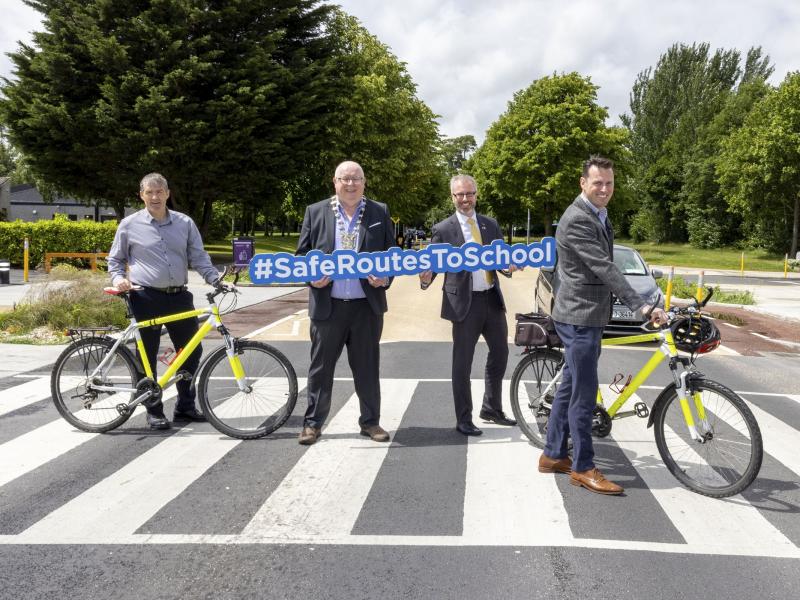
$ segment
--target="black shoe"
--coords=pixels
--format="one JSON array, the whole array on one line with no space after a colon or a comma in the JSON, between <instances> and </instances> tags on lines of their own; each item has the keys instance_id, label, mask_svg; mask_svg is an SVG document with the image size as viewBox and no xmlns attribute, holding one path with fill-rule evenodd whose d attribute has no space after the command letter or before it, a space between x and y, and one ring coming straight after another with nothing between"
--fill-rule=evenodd
<instances>
[{"instance_id":1,"label":"black shoe","mask_svg":"<svg viewBox=\"0 0 800 600\"><path fill-rule=\"evenodd\" d=\"M464 435L471 436L477 436L482 435L483 431L478 428L471 422L467 421L468 422L457 423L456 430Z\"/></svg>"},{"instance_id":2,"label":"black shoe","mask_svg":"<svg viewBox=\"0 0 800 600\"><path fill-rule=\"evenodd\" d=\"M495 424L506 426L513 426L517 424L516 420L511 419L506 417L503 411L493 411L481 410L479 415L482 420L497 423Z\"/></svg>"},{"instance_id":3,"label":"black shoe","mask_svg":"<svg viewBox=\"0 0 800 600\"><path fill-rule=\"evenodd\" d=\"M193 407L187 410L183 411L174 410L176 411L173 414L173 421L194 422L206 422L207 420L204 414L199 412L196 408Z\"/></svg>"},{"instance_id":4,"label":"black shoe","mask_svg":"<svg viewBox=\"0 0 800 600\"><path fill-rule=\"evenodd\" d=\"M171 426L169 422L163 414L155 414L147 413L146 418L147 422L152 430L167 430L171 428Z\"/></svg>"}]
</instances>

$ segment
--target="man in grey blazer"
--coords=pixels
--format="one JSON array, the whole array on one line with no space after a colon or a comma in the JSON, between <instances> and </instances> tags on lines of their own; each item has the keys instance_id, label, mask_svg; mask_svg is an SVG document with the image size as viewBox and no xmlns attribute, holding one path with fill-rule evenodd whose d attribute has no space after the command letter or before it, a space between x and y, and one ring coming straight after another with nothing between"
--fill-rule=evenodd
<instances>
[{"instance_id":1,"label":"man in grey blazer","mask_svg":"<svg viewBox=\"0 0 800 600\"><path fill-rule=\"evenodd\" d=\"M472 417L472 402L470 376L475 347L482 334L489 348L485 372L485 391L479 418L502 425L513 426L517 422L506 417L502 410L501 391L508 358L508 336L503 297L496 271L465 271L445 274L441 317L452 322L453 349L452 354L452 384L456 416L456 430L465 435L481 435L482 431L473 424ZM447 243L457 247L472 241L486 245L497 239L503 239L500 227L493 218L476 214L477 184L470 175L456 175L451 179L450 190L456 213L433 226L431 243ZM427 289L435 277L435 273L427 271L420 273L421 288ZM516 270L513 266L508 271Z\"/></svg>"},{"instance_id":2,"label":"man in grey blazer","mask_svg":"<svg viewBox=\"0 0 800 600\"><path fill-rule=\"evenodd\" d=\"M381 442L389 441L389 435L380 425L379 345L383 324L383 315L387 310L386 289L390 284L390 278L370 275L365 279L332 280L326 276L310 283L309 308L311 345L311 359L307 385L308 407L305 414L303 429L298 439L300 444L310 445L316 442L330 410L334 371L342 350L346 345L361 412L359 422L362 435ZM342 249L370 252L385 251L394 245L394 231L387 205L363 197L366 180L361 166L348 160L336 168L334 179L336 196L307 206L296 253L302 256L314 249L327 253Z\"/></svg>"},{"instance_id":3,"label":"man in grey blazer","mask_svg":"<svg viewBox=\"0 0 800 600\"><path fill-rule=\"evenodd\" d=\"M564 212L556 230L557 260L555 279L557 287L552 315L558 333L564 344L566 362L561 382L555 395L548 424L546 445L539 462L539 471L546 473L570 473L571 483L601 494L621 494L624 488L607 480L594 464L594 453L591 435L592 417L598 386L597 370L602 332L611 315L612 292L633 311L642 308L657 322L666 322L666 313L661 309L648 306L628 283L613 261L613 229L607 215L607 205L614 192L614 174L612 160L592 155L584 164L580 184L582 192ZM568 436L573 440L573 461L568 456Z\"/></svg>"}]
</instances>

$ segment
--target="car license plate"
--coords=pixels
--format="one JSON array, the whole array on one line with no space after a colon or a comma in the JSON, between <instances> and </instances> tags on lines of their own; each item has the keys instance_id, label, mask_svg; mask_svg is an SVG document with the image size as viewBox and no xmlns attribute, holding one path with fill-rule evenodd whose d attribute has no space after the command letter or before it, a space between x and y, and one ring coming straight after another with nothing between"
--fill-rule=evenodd
<instances>
[{"instance_id":1,"label":"car license plate","mask_svg":"<svg viewBox=\"0 0 800 600\"><path fill-rule=\"evenodd\" d=\"M633 311L625 308L613 308L612 314L612 318L616 320L622 320L631 321L636 320Z\"/></svg>"}]
</instances>

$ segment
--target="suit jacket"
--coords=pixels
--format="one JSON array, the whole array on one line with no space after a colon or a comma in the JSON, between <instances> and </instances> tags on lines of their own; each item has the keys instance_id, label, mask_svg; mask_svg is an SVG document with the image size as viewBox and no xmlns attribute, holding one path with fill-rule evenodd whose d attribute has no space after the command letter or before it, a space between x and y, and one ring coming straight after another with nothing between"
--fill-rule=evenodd
<instances>
[{"instance_id":1,"label":"suit jacket","mask_svg":"<svg viewBox=\"0 0 800 600\"><path fill-rule=\"evenodd\" d=\"M631 286L613 262L613 246L614 236L610 221L606 221L606 228L582 198L578 196L566 210L558 223L556 232L557 260L555 279L555 299L552 315L553 320L574 325L604 327L610 319L612 303L612 291L625 304L634 311L646 303Z\"/></svg>"},{"instance_id":2,"label":"suit jacket","mask_svg":"<svg viewBox=\"0 0 800 600\"><path fill-rule=\"evenodd\" d=\"M311 250L316 249L329 254L334 251L337 226L335 215L331 208L330 198L310 205L306 208L297 248L296 255L305 255ZM384 251L395 245L394 230L387 205L367 199L359 230L359 251L371 252ZM331 296L332 284L321 288L310 286L309 307L309 315L311 319L323 320L329 317L332 309ZM376 288L370 285L366 279L361 279L360 283L372 310L377 314L386 313L387 307L385 288Z\"/></svg>"},{"instance_id":3,"label":"suit jacket","mask_svg":"<svg viewBox=\"0 0 800 600\"><path fill-rule=\"evenodd\" d=\"M441 317L454 322L460 322L465 319L470 309L472 298L472 273L467 271L445 273ZM431 243L448 243L458 248L466 242L457 216L454 214L433 226ZM482 244L487 245L493 241L503 239L501 230L497 222L492 218L476 213L477 221L481 234ZM502 307L505 312L505 306L499 280L495 271L494 283L494 289L497 293Z\"/></svg>"}]
</instances>

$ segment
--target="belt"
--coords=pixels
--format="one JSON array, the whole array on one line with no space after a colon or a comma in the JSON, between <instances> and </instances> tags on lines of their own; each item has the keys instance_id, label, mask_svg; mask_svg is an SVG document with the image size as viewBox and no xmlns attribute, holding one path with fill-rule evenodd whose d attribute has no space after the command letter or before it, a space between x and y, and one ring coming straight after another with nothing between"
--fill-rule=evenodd
<instances>
[{"instance_id":1,"label":"belt","mask_svg":"<svg viewBox=\"0 0 800 600\"><path fill-rule=\"evenodd\" d=\"M368 300L365 298L351 298L347 299L343 298L332 298L334 297L330 298L334 301L339 302L348 302L363 301Z\"/></svg>"},{"instance_id":2,"label":"belt","mask_svg":"<svg viewBox=\"0 0 800 600\"><path fill-rule=\"evenodd\" d=\"M147 286L146 289L153 290L167 294L177 294L186 291L187 287L186 284L182 286L174 286L162 288L155 287L151 287Z\"/></svg>"},{"instance_id":3,"label":"belt","mask_svg":"<svg viewBox=\"0 0 800 600\"><path fill-rule=\"evenodd\" d=\"M472 293L473 295L478 294L486 294L491 291L492 288L489 288L491 289L476 291L472 291Z\"/></svg>"}]
</instances>

